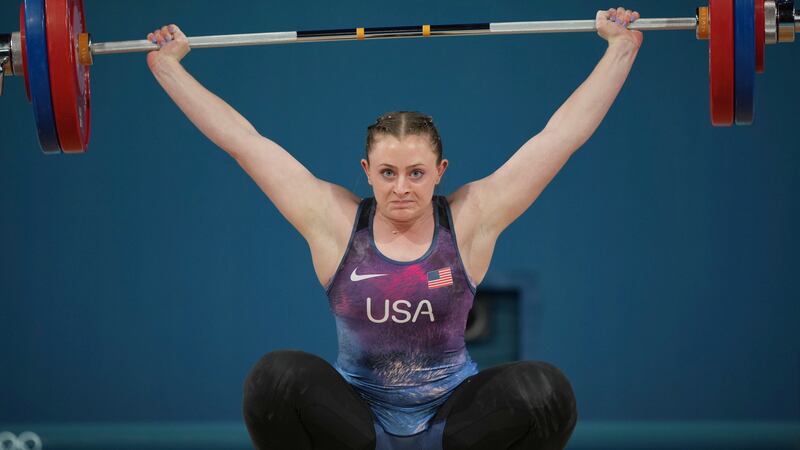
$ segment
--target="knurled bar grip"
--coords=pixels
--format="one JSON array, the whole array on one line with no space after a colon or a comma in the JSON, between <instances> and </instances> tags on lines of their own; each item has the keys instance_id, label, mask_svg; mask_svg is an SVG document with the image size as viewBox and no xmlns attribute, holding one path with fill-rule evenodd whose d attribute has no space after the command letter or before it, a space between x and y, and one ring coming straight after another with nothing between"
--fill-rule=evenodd
<instances>
[{"instance_id":1,"label":"knurled bar grip","mask_svg":"<svg viewBox=\"0 0 800 450\"><path fill-rule=\"evenodd\" d=\"M527 34L546 33L591 32L597 31L594 20L565 20L556 21L514 22L448 25L430 25L430 34L423 34L423 26L415 26L299 31L205 36L187 38L191 48L211 48L308 42L340 41L370 39L410 38L429 36L433 37L502 34ZM644 31L671 30L696 30L697 18L670 18L640 19L629 25L628 29ZM91 54L96 55L156 51L160 46L146 40L134 40L91 44Z\"/></svg>"}]
</instances>

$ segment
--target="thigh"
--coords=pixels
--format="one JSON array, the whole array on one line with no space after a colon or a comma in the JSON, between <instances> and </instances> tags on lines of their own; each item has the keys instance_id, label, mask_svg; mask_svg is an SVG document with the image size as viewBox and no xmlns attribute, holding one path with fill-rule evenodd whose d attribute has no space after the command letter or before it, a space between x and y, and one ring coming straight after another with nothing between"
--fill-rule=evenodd
<instances>
[{"instance_id":1,"label":"thigh","mask_svg":"<svg viewBox=\"0 0 800 450\"><path fill-rule=\"evenodd\" d=\"M576 402L570 382L559 369L549 363L538 361L522 361L489 368L465 380L453 393L438 412L433 422L444 421L443 450L470 449L474 450L485 449L534 449L547 450L564 448L574 428L577 418Z\"/></svg>"},{"instance_id":2,"label":"thigh","mask_svg":"<svg viewBox=\"0 0 800 450\"><path fill-rule=\"evenodd\" d=\"M252 441L257 449L290 449L306 450L351 449L372 450L376 447L372 413L364 401L330 364L315 355L299 351L283 350L269 353L260 359L251 370L245 382L243 401L243 413Z\"/></svg>"}]
</instances>

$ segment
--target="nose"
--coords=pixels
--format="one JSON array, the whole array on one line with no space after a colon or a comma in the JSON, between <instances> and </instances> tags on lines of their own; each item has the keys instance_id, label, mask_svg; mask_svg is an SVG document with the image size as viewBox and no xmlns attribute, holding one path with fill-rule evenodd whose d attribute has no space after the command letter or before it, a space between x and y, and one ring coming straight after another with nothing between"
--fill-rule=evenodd
<instances>
[{"instance_id":1,"label":"nose","mask_svg":"<svg viewBox=\"0 0 800 450\"><path fill-rule=\"evenodd\" d=\"M395 183L394 182L393 191L397 196L402 197L406 195L409 191L408 186L408 182L404 176L398 176Z\"/></svg>"}]
</instances>

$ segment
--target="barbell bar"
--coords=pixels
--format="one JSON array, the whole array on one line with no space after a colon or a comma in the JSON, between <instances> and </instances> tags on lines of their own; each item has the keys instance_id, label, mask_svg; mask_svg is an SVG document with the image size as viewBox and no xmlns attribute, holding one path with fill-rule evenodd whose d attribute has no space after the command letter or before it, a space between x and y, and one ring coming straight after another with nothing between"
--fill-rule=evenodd
<instances>
[{"instance_id":1,"label":"barbell bar","mask_svg":"<svg viewBox=\"0 0 800 450\"><path fill-rule=\"evenodd\" d=\"M29 100L33 103L40 145L44 153L83 153L88 148L90 131L90 67L98 55L155 51L159 46L146 40L94 43L87 31L83 0L24 0L20 12L20 31L0 35L0 96L5 75L24 77ZM753 122L755 74L764 71L764 45L791 42L800 31L800 19L793 0L710 0L709 6L697 8L694 17L640 19L629 25L630 29L644 31L694 30L698 40L709 40L709 63L711 119L714 126L749 125ZM582 32L596 32L595 20L545 21L406 26L257 33L188 37L192 49L294 43L432 37Z\"/></svg>"},{"instance_id":2,"label":"barbell bar","mask_svg":"<svg viewBox=\"0 0 800 450\"><path fill-rule=\"evenodd\" d=\"M566 20L560 21L486 23L451 25L432 25L397 27L344 29L261 33L188 37L190 48L208 48L310 42L325 42L379 39L480 35L592 32L596 31L595 20ZM92 55L155 51L159 47L148 40L136 40L105 43L94 43L90 45ZM645 31L666 30L694 30L696 26L696 18L679 18L675 19L640 19L628 28Z\"/></svg>"}]
</instances>

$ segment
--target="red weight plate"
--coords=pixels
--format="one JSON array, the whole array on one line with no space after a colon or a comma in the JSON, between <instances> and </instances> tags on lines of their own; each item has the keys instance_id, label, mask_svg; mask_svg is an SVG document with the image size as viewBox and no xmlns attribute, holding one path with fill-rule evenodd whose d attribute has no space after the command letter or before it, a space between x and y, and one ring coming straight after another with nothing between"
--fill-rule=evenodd
<instances>
[{"instance_id":1,"label":"red weight plate","mask_svg":"<svg viewBox=\"0 0 800 450\"><path fill-rule=\"evenodd\" d=\"M755 39L756 61L756 73L764 73L765 53L765 21L764 0L755 0Z\"/></svg>"},{"instance_id":2,"label":"red weight plate","mask_svg":"<svg viewBox=\"0 0 800 450\"><path fill-rule=\"evenodd\" d=\"M734 118L734 10L732 0L710 0L711 37L709 47L709 59L711 119L714 126L729 126L733 124Z\"/></svg>"},{"instance_id":3,"label":"red weight plate","mask_svg":"<svg viewBox=\"0 0 800 450\"><path fill-rule=\"evenodd\" d=\"M27 58L26 34L25 29L25 18L24 3L22 3L20 7L20 39L22 52L23 68L24 77L25 83L26 93L29 103L31 102L30 87L28 75Z\"/></svg>"},{"instance_id":4,"label":"red weight plate","mask_svg":"<svg viewBox=\"0 0 800 450\"><path fill-rule=\"evenodd\" d=\"M47 31L46 35L49 61L52 101L59 141L63 152L84 152L88 146L89 136L89 68L80 64L78 56L78 36L86 31L82 0L46 0Z\"/></svg>"}]
</instances>

